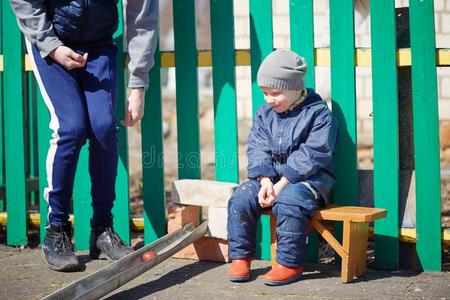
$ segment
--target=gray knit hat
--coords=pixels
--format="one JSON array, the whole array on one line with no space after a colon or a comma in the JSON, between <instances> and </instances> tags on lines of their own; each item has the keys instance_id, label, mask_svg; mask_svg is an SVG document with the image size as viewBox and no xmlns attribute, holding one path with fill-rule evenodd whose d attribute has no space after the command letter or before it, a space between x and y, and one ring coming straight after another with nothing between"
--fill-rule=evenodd
<instances>
[{"instance_id":1,"label":"gray knit hat","mask_svg":"<svg viewBox=\"0 0 450 300\"><path fill-rule=\"evenodd\" d=\"M304 79L307 69L307 64L305 59L294 52L287 49L279 49L269 54L264 60L260 66L257 76L257 82L259 86L263 86L281 90L302 90L305 86Z\"/></svg>"}]
</instances>

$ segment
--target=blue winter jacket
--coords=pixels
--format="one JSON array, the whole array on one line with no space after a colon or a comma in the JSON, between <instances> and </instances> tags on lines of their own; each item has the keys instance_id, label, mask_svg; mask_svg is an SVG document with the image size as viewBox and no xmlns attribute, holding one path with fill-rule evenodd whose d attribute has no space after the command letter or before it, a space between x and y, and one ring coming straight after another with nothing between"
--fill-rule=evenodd
<instances>
[{"instance_id":1,"label":"blue winter jacket","mask_svg":"<svg viewBox=\"0 0 450 300\"><path fill-rule=\"evenodd\" d=\"M302 103L291 111L277 113L267 104L260 107L257 112L249 135L247 152L248 160L248 178L257 178L261 176L272 177L285 177L292 183L306 181L317 191L321 194L326 204L330 201L331 190L335 180L333 153L337 145L339 132L337 122L333 117L325 101L311 89L307 89L308 95Z\"/></svg>"},{"instance_id":2,"label":"blue winter jacket","mask_svg":"<svg viewBox=\"0 0 450 300\"><path fill-rule=\"evenodd\" d=\"M111 39L113 34L116 30L118 25L118 15L117 4L118 0L46 0L47 13L53 24L54 30L61 41L69 45L78 45L96 43Z\"/></svg>"}]
</instances>

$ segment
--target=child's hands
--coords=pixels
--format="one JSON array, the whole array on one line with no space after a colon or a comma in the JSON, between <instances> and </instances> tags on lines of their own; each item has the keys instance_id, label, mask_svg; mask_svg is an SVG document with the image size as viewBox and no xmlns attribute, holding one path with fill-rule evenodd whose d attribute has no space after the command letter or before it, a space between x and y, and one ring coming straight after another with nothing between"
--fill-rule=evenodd
<instances>
[{"instance_id":1,"label":"child's hands","mask_svg":"<svg viewBox=\"0 0 450 300\"><path fill-rule=\"evenodd\" d=\"M290 183L287 179L288 178L282 177L273 187L274 195L276 199L280 194L284 187Z\"/></svg>"},{"instance_id":2,"label":"child's hands","mask_svg":"<svg viewBox=\"0 0 450 300\"><path fill-rule=\"evenodd\" d=\"M260 190L258 194L258 199L260 206L264 208L272 206L275 199L274 190L274 186L270 179L271 178L265 177L260 180L261 186Z\"/></svg>"},{"instance_id":3,"label":"child's hands","mask_svg":"<svg viewBox=\"0 0 450 300\"><path fill-rule=\"evenodd\" d=\"M56 62L68 70L71 70L77 68L81 68L85 66L88 57L88 53L84 53L84 56L77 53L70 48L66 46L59 46L53 50L48 55Z\"/></svg>"},{"instance_id":4,"label":"child's hands","mask_svg":"<svg viewBox=\"0 0 450 300\"><path fill-rule=\"evenodd\" d=\"M135 125L137 121L143 118L144 112L144 107L145 101L144 103L145 92L144 88L133 88L127 100L126 104L125 115L125 119L121 122L123 126L131 127Z\"/></svg>"}]
</instances>

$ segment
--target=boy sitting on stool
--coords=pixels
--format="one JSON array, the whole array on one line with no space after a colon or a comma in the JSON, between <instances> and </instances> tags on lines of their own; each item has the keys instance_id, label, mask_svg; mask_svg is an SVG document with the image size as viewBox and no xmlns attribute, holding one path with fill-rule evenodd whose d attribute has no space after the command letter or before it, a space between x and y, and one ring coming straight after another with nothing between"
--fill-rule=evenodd
<instances>
[{"instance_id":1,"label":"boy sitting on stool","mask_svg":"<svg viewBox=\"0 0 450 300\"><path fill-rule=\"evenodd\" d=\"M305 88L304 81L307 65L305 59L290 50L275 50L263 61L258 71L257 82L263 92L267 104L260 107L255 116L248 140L248 179L235 191L228 204L228 223L229 255L232 261L228 279L233 282L248 281L251 261L255 254L256 242L256 226L262 212L271 207L276 217L277 248L276 255L277 264L264 276L266 285L281 285L295 282L301 278L303 270L302 266L306 255L306 241L308 224L317 209L329 202L331 189L335 181L333 155L338 139L338 125L327 105L314 90Z\"/></svg>"}]
</instances>

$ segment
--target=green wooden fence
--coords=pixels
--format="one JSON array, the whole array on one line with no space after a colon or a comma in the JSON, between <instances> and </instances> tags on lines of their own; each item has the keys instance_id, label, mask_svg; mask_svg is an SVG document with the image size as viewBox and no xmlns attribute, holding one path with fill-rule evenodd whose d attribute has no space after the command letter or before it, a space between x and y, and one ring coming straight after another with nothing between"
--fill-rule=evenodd
<instances>
[{"instance_id":1,"label":"green wooden fence","mask_svg":"<svg viewBox=\"0 0 450 300\"><path fill-rule=\"evenodd\" d=\"M215 121L216 180L234 182L239 182L235 65L246 65L251 67L253 113L265 101L256 83L256 73L261 62L273 49L272 16L272 0L249 0L250 14L250 49L236 51L234 44L233 0L211 0L211 21L212 49L199 58L196 43L195 0L173 0L175 51L163 53L157 50L154 69L150 72L151 82L146 97L146 111L142 126L143 180L144 207L143 214L145 243L151 242L166 233L162 121L162 105L160 68L176 66L176 97L178 149L178 172L180 178L201 178L200 135L198 120L198 88L197 69L199 65L213 66L213 86ZM290 0L290 18L291 48L307 58L309 65L327 65L330 60L332 110L341 127L341 141L336 154L338 180L333 195L335 204L348 205L359 205L357 158L355 71L357 55L366 56L367 65L372 66L373 84L374 137L374 206L387 208L389 217L375 222L375 250L377 267L397 270L399 262L399 140L397 85L397 68L403 63L396 45L396 33L394 0L371 1L372 49L355 49L353 0L330 1L330 49L314 49L314 31L313 0ZM41 238L47 217L47 205L42 198L42 192L46 184L45 160L50 134L48 127L49 118L45 105L24 58L23 40L8 2L4 0L0 2L0 197L0 209L7 218L7 245L27 245L27 213L36 204L40 213ZM413 95L414 144L417 197L417 238L416 245L419 269L435 271L441 269L440 180L436 65L450 66L450 50L435 50L433 0L410 0L411 46L407 51L411 56ZM77 249L86 249L88 245L90 209L90 183L87 165L87 148L81 152L74 193L75 244ZM129 243L130 225L128 187L128 155L126 130L122 127L120 133L120 160L116 187L117 197L114 208L115 222L119 234ZM258 248L259 255L266 260L270 256L268 220L264 217L257 232L261 242ZM116 112L120 119L123 115L125 96L125 73L120 72ZM120 25L115 37L119 46L118 67L125 70L125 56L121 42L123 22L120 13ZM314 68L310 67L306 82L312 88L315 80ZM317 252L313 246L308 257L317 262Z\"/></svg>"}]
</instances>

